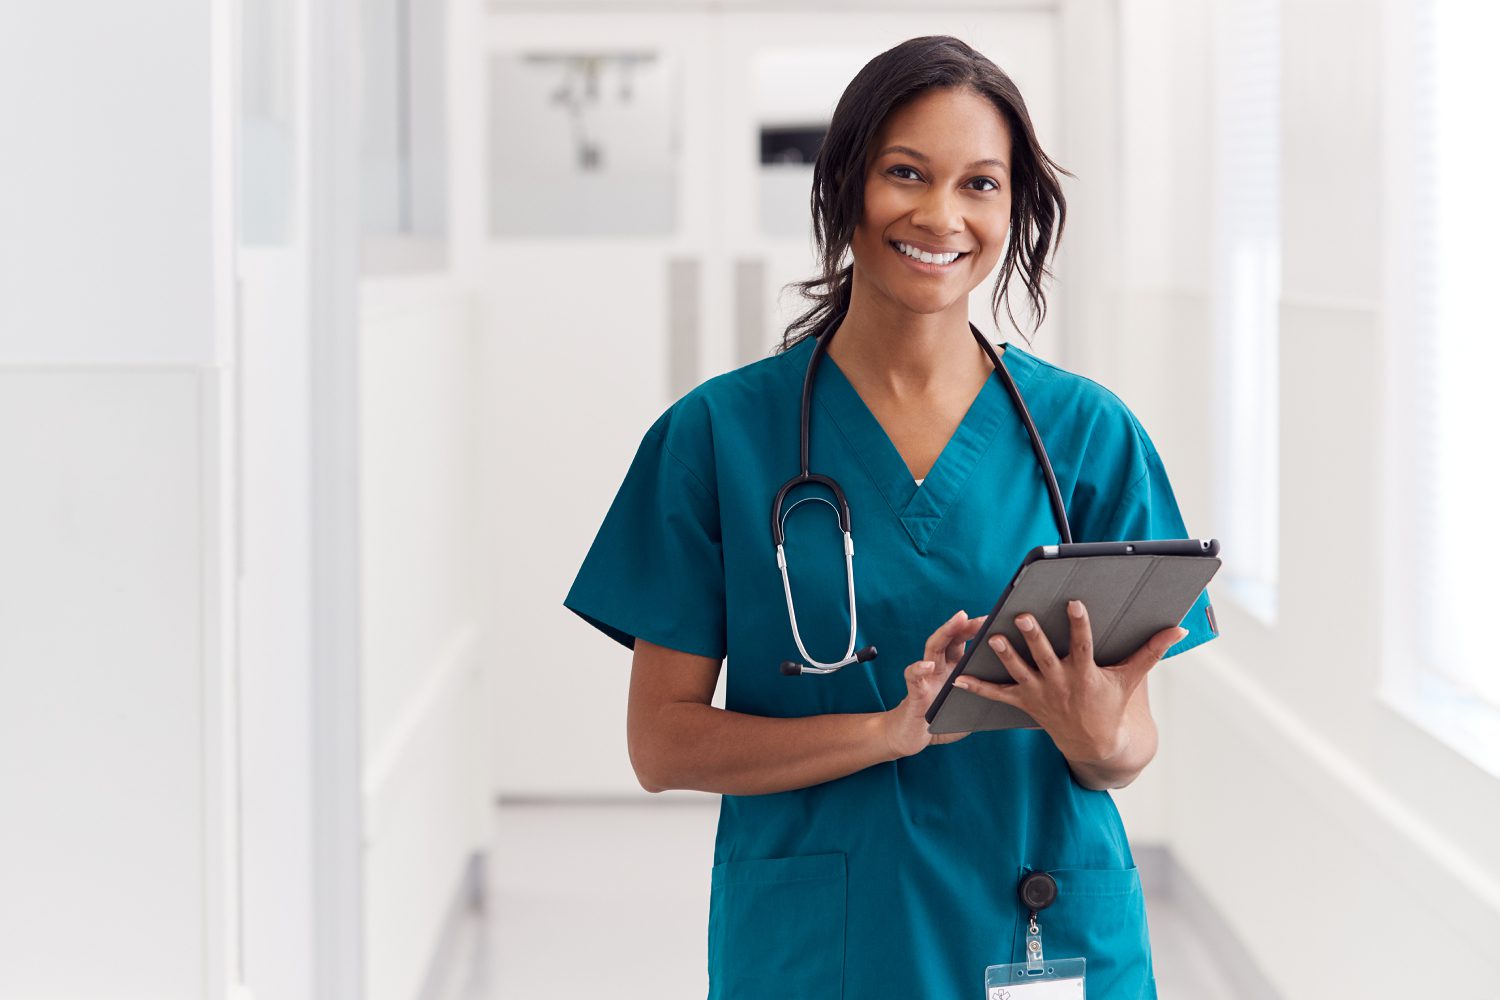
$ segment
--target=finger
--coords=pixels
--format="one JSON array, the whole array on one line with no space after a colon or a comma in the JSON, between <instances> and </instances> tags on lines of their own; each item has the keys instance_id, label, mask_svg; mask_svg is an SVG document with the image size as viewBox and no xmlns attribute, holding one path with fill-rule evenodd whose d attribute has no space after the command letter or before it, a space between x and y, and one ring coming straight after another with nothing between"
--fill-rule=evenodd
<instances>
[{"instance_id":1,"label":"finger","mask_svg":"<svg viewBox=\"0 0 1500 1000\"><path fill-rule=\"evenodd\" d=\"M986 619L982 616L968 619L958 631L958 634L950 644L947 651L947 655L950 662L955 662L962 658L968 643L983 631Z\"/></svg>"},{"instance_id":2,"label":"finger","mask_svg":"<svg viewBox=\"0 0 1500 1000\"><path fill-rule=\"evenodd\" d=\"M955 679L954 686L970 692L990 700L1022 708L1026 695L1019 684L1000 684L968 675Z\"/></svg>"},{"instance_id":3,"label":"finger","mask_svg":"<svg viewBox=\"0 0 1500 1000\"><path fill-rule=\"evenodd\" d=\"M968 620L965 612L960 610L936 630L929 637L924 647L924 658L936 661L941 657L948 646L964 627Z\"/></svg>"},{"instance_id":4,"label":"finger","mask_svg":"<svg viewBox=\"0 0 1500 1000\"><path fill-rule=\"evenodd\" d=\"M966 643L980 633L983 628L985 621L984 617L969 618L956 630L949 648L957 647L961 652Z\"/></svg>"},{"instance_id":5,"label":"finger","mask_svg":"<svg viewBox=\"0 0 1500 1000\"><path fill-rule=\"evenodd\" d=\"M924 645L923 657L927 659L936 660L947 643L949 630L958 622L963 612L959 611L935 630L927 639Z\"/></svg>"},{"instance_id":6,"label":"finger","mask_svg":"<svg viewBox=\"0 0 1500 1000\"><path fill-rule=\"evenodd\" d=\"M1036 668L1026 662L1015 647L1001 635L995 635L990 638L989 642L992 649L1005 667L1010 676L1019 684L1028 684L1040 681L1041 677Z\"/></svg>"},{"instance_id":7,"label":"finger","mask_svg":"<svg viewBox=\"0 0 1500 1000\"><path fill-rule=\"evenodd\" d=\"M1051 643L1033 616L1028 613L1016 617L1016 623L1032 655L1032 660L1043 673L1053 671L1059 667L1059 662Z\"/></svg>"},{"instance_id":8,"label":"finger","mask_svg":"<svg viewBox=\"0 0 1500 1000\"><path fill-rule=\"evenodd\" d=\"M1070 625L1070 642L1068 658L1076 665L1094 666L1094 653L1090 620L1083 602L1076 600L1070 600L1067 606Z\"/></svg>"},{"instance_id":9,"label":"finger","mask_svg":"<svg viewBox=\"0 0 1500 1000\"><path fill-rule=\"evenodd\" d=\"M1156 633L1121 665L1142 676L1158 663L1171 646L1187 635L1187 630L1179 627L1172 627Z\"/></svg>"}]
</instances>

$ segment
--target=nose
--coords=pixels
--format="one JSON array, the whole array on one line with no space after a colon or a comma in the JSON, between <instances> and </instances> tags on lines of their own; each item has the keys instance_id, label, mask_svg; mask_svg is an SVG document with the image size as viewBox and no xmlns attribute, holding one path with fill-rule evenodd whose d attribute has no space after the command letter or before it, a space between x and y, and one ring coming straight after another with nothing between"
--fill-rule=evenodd
<instances>
[{"instance_id":1,"label":"nose","mask_svg":"<svg viewBox=\"0 0 1500 1000\"><path fill-rule=\"evenodd\" d=\"M921 198L911 217L913 224L940 237L963 230L962 216L957 196L953 192L934 185Z\"/></svg>"}]
</instances>

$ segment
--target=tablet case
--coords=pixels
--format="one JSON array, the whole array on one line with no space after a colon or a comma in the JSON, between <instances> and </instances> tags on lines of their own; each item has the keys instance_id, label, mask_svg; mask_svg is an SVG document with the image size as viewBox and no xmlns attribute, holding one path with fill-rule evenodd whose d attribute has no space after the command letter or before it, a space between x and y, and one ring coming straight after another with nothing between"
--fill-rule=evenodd
<instances>
[{"instance_id":1,"label":"tablet case","mask_svg":"<svg viewBox=\"0 0 1500 1000\"><path fill-rule=\"evenodd\" d=\"M1026 611L1034 615L1059 657L1066 655L1071 640L1066 601L1079 598L1087 608L1093 632L1096 664L1111 665L1127 658L1157 632L1180 623L1221 564L1217 539L1185 539L1044 546L1032 550L938 695L928 713L929 731L935 734L1038 727L1026 712L953 686L953 679L964 673L999 683L1011 683L1009 674L989 644L988 637L1002 634L1029 664L1033 662L1027 645L1013 620Z\"/></svg>"}]
</instances>

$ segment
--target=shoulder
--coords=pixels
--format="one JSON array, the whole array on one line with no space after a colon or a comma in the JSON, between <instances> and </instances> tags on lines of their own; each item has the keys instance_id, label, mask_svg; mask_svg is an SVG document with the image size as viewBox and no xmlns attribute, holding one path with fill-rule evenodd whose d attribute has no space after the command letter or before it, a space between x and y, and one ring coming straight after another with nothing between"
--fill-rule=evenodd
<instances>
[{"instance_id":1,"label":"shoulder","mask_svg":"<svg viewBox=\"0 0 1500 1000\"><path fill-rule=\"evenodd\" d=\"M1141 421L1121 397L1096 380L1019 351L1011 369L1046 446L1072 522L1074 537L1079 540L1097 540L1122 537L1118 518L1130 514L1145 491L1159 484L1158 501L1164 503L1170 488L1157 450Z\"/></svg>"},{"instance_id":2,"label":"shoulder","mask_svg":"<svg viewBox=\"0 0 1500 1000\"><path fill-rule=\"evenodd\" d=\"M1012 367L1019 388L1045 440L1055 439L1060 449L1072 454L1085 455L1096 461L1111 457L1142 467L1157 451L1140 419L1116 393L1096 380L1067 369L1010 345L1007 349L1007 358L1013 350L1017 364Z\"/></svg>"},{"instance_id":3,"label":"shoulder","mask_svg":"<svg viewBox=\"0 0 1500 1000\"><path fill-rule=\"evenodd\" d=\"M647 439L655 438L665 450L707 484L714 480L716 443L727 433L738 433L749 417L769 412L772 407L785 410L789 393L799 393L808 345L800 343L787 351L775 353L714 376L702 382L676 400L661 413L646 432Z\"/></svg>"}]
</instances>

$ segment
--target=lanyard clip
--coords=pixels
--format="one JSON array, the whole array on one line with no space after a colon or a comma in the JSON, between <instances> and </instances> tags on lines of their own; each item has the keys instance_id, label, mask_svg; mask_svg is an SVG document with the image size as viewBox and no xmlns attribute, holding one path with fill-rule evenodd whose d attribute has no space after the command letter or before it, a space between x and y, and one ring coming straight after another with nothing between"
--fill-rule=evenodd
<instances>
[{"instance_id":1,"label":"lanyard clip","mask_svg":"<svg viewBox=\"0 0 1500 1000\"><path fill-rule=\"evenodd\" d=\"M1044 960L1043 948L1039 926L1036 919L1036 914L1034 910L1030 916L1026 941L1026 967L1028 972L1038 970L1042 967Z\"/></svg>"},{"instance_id":2,"label":"lanyard clip","mask_svg":"<svg viewBox=\"0 0 1500 1000\"><path fill-rule=\"evenodd\" d=\"M1037 915L1039 911L1051 905L1057 897L1058 889L1055 879L1047 872L1032 872L1023 877L1018 887L1018 896L1029 911L1029 916L1026 943L1026 967L1028 972L1041 969L1044 959L1044 955Z\"/></svg>"}]
</instances>

